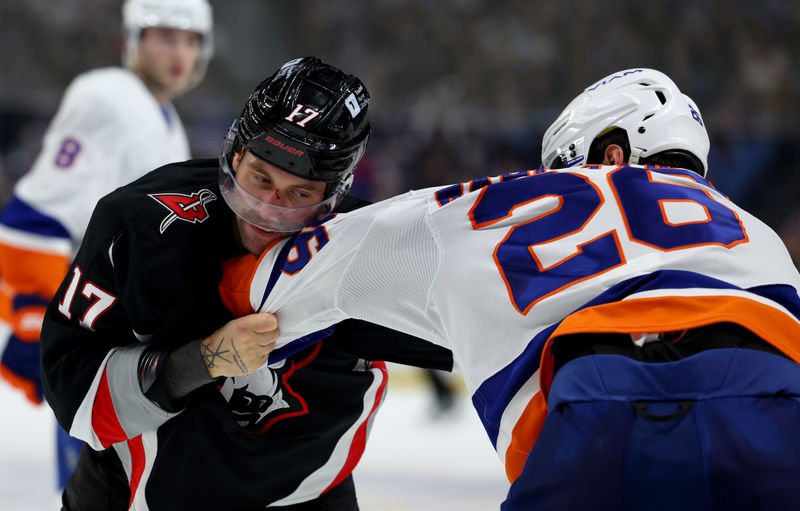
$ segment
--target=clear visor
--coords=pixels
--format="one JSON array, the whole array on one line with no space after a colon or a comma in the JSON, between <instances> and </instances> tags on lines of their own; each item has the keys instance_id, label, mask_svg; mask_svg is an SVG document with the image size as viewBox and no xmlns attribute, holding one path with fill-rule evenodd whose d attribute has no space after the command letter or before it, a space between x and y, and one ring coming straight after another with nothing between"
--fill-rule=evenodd
<instances>
[{"instance_id":1,"label":"clear visor","mask_svg":"<svg viewBox=\"0 0 800 511\"><path fill-rule=\"evenodd\" d=\"M231 165L238 127L235 123L229 131L226 137L220 157L219 186L224 199L233 212L243 220L259 228L278 233L293 233L299 231L306 225L317 219L330 213L335 207L337 198L335 194L327 199L312 205L300 207L285 207L265 202L255 197L242 187L236 179L236 174Z\"/></svg>"}]
</instances>

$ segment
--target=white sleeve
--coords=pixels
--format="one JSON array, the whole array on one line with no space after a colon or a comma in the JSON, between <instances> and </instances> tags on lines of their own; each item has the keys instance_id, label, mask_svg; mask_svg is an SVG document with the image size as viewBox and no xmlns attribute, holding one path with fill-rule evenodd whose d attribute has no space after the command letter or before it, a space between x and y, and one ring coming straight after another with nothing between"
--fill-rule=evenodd
<instances>
[{"instance_id":1,"label":"white sleeve","mask_svg":"<svg viewBox=\"0 0 800 511\"><path fill-rule=\"evenodd\" d=\"M314 341L313 334L348 318L359 319L411 334L441 345L444 341L437 314L430 304L430 295L440 263L440 250L426 222L427 202L422 195L413 192L390 201L375 204L350 213L339 215L316 228L307 228L297 237L277 245L262 259L251 286L251 300L254 310L277 313L281 334L277 344L280 349L290 343Z\"/></svg>"},{"instance_id":2,"label":"white sleeve","mask_svg":"<svg viewBox=\"0 0 800 511\"><path fill-rule=\"evenodd\" d=\"M30 172L21 179L15 189L15 195L36 210L58 220L69 232L76 244L80 241L96 203L106 194L169 162L186 160L189 156L188 144L181 122L171 105L162 108L141 80L133 73L123 69L107 68L89 72L75 79L66 91L58 111L45 134L42 150Z\"/></svg>"},{"instance_id":3,"label":"white sleeve","mask_svg":"<svg viewBox=\"0 0 800 511\"><path fill-rule=\"evenodd\" d=\"M44 137L42 149L31 170L20 180L15 189L15 195L39 211L56 219L69 231L75 241L80 239L97 200L109 190L106 181L110 172L121 165L122 152L119 147L124 137L121 122L113 108L95 96L88 94L80 87L73 86L67 91L57 114L51 123Z\"/></svg>"}]
</instances>

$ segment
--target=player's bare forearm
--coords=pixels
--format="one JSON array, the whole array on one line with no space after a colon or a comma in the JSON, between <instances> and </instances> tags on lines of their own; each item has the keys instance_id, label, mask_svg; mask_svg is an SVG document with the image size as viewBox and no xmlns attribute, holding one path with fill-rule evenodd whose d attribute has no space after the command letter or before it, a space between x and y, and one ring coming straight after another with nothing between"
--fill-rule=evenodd
<instances>
[{"instance_id":1,"label":"player's bare forearm","mask_svg":"<svg viewBox=\"0 0 800 511\"><path fill-rule=\"evenodd\" d=\"M260 367L266 363L269 353L273 350L279 333L275 316L268 313L259 313L242 317L231 321L201 342L200 347L205 365L211 377L216 378L222 376L241 376L253 373Z\"/></svg>"}]
</instances>

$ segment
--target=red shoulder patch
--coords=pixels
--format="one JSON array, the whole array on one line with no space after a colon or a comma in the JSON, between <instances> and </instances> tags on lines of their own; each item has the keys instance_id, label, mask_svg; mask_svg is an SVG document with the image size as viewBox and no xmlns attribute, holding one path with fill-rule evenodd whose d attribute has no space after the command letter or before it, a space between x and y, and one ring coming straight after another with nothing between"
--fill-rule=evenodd
<instances>
[{"instance_id":1,"label":"red shoulder patch","mask_svg":"<svg viewBox=\"0 0 800 511\"><path fill-rule=\"evenodd\" d=\"M207 211L206 204L217 199L216 195L207 189L202 189L189 195L177 193L150 194L148 195L170 212L162 221L160 225L160 233L164 233L167 228L176 220L180 220L191 223L201 223L211 216Z\"/></svg>"}]
</instances>

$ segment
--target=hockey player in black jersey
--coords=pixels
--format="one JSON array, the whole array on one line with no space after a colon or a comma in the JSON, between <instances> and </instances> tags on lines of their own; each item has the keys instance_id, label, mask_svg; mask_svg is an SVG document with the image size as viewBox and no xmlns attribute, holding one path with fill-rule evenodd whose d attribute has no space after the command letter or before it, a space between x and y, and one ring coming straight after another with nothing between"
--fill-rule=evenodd
<instances>
[{"instance_id":1,"label":"hockey player in black jersey","mask_svg":"<svg viewBox=\"0 0 800 511\"><path fill-rule=\"evenodd\" d=\"M278 364L265 365L276 335L275 316L249 313L249 299L218 290L225 260L243 253L260 254L268 245L287 235L303 236L302 227L330 213L360 207L365 203L347 195L356 165L363 154L369 134L367 115L369 94L360 80L311 57L288 62L256 88L226 138L220 161L202 160L167 165L108 195L98 204L74 263L47 311L42 337L42 375L45 395L63 428L86 442L75 474L62 496L65 510L251 510L274 506L286 510L358 510L351 474L363 451L371 422L385 394L387 375L384 363L371 361L387 345L396 362L451 370L452 353L421 340L363 322L348 321L308 337L299 350ZM291 257L301 260L319 248L310 243Z\"/></svg>"}]
</instances>

